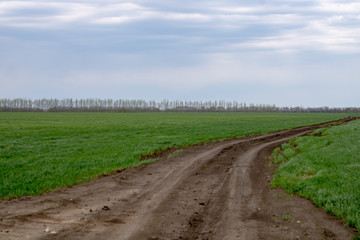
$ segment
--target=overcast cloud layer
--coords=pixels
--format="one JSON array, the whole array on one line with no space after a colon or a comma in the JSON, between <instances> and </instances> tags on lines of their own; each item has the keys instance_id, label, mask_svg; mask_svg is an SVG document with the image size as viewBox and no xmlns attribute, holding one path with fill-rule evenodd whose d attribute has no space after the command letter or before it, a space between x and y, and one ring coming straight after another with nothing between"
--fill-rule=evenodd
<instances>
[{"instance_id":1,"label":"overcast cloud layer","mask_svg":"<svg viewBox=\"0 0 360 240\"><path fill-rule=\"evenodd\" d=\"M154 100L170 99L197 100L235 100L243 102L276 104L280 106L298 105L307 106L359 106L360 96L360 2L349 0L305 0L211 1L203 0L193 1L149 0L127 1L70 0L66 1L0 1L0 98L28 97L32 98L73 97L120 98Z\"/></svg>"}]
</instances>

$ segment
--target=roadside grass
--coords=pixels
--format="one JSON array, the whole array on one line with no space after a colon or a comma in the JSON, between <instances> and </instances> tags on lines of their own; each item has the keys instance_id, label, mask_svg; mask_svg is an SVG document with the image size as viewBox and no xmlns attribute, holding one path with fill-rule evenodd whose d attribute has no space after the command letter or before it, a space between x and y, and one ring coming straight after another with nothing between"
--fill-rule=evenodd
<instances>
[{"instance_id":1,"label":"roadside grass","mask_svg":"<svg viewBox=\"0 0 360 240\"><path fill-rule=\"evenodd\" d=\"M182 149L178 149L174 151L167 156L168 159L173 157L182 152L184 150Z\"/></svg>"},{"instance_id":2,"label":"roadside grass","mask_svg":"<svg viewBox=\"0 0 360 240\"><path fill-rule=\"evenodd\" d=\"M189 146L197 143L263 133L344 118L348 114L286 114L242 113L100 113L0 113L0 197L9 199L26 195L33 195L95 179L102 175L121 169L152 162L154 159L139 161L145 156L168 148Z\"/></svg>"},{"instance_id":3,"label":"roadside grass","mask_svg":"<svg viewBox=\"0 0 360 240\"><path fill-rule=\"evenodd\" d=\"M291 216L290 215L286 215L281 218L285 221L289 221L291 218Z\"/></svg>"},{"instance_id":4,"label":"roadside grass","mask_svg":"<svg viewBox=\"0 0 360 240\"><path fill-rule=\"evenodd\" d=\"M308 136L300 137L293 139L274 150L272 157L274 163L279 165L272 182L270 186L283 188L289 193L295 193L311 200L317 206L324 209L325 211L342 219L350 226L354 227L360 232L360 121L358 120L344 125L319 129Z\"/></svg>"}]
</instances>

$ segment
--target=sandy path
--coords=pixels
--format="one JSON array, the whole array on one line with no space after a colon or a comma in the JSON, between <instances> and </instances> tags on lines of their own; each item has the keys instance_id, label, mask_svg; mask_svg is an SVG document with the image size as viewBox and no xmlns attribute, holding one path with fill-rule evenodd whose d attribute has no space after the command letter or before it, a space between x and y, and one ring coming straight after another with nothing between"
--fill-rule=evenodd
<instances>
[{"instance_id":1,"label":"sandy path","mask_svg":"<svg viewBox=\"0 0 360 240\"><path fill-rule=\"evenodd\" d=\"M237 139L189 148L169 159L165 157L155 163L126 170L91 182L60 190L42 196L26 197L9 201L0 201L0 239L352 239L354 230L346 227L339 221L313 206L309 201L295 196L287 196L281 189L269 189L269 182L272 177L272 170L268 165L271 150L290 138L306 134L320 125L277 132L260 136Z\"/></svg>"}]
</instances>

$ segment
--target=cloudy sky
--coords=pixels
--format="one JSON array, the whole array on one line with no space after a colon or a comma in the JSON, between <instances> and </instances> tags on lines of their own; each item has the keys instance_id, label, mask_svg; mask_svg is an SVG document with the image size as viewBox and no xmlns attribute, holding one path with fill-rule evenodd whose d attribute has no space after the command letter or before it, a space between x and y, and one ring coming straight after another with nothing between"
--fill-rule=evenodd
<instances>
[{"instance_id":1,"label":"cloudy sky","mask_svg":"<svg viewBox=\"0 0 360 240\"><path fill-rule=\"evenodd\" d=\"M224 0L220 1L200 0L143 0L127 1L99 0L33 1L8 1L0 0L0 98L64 98L68 97L79 98L89 97L158 100L236 100L240 102L275 104L281 106L326 106L337 107L360 106L360 2L351 0Z\"/></svg>"}]
</instances>

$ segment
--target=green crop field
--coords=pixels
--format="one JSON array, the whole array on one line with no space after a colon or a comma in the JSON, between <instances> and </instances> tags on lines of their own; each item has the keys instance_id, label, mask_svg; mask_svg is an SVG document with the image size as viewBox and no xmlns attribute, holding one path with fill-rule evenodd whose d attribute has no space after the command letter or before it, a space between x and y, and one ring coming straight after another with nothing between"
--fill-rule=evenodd
<instances>
[{"instance_id":1,"label":"green crop field","mask_svg":"<svg viewBox=\"0 0 360 240\"><path fill-rule=\"evenodd\" d=\"M41 193L91 180L115 170L134 166L152 161L138 161L141 157L159 150L171 147L181 147L203 142L268 132L328 121L347 117L347 114L281 114L259 113L125 113L119 114L115 113L0 113L0 198L10 198Z\"/></svg>"},{"instance_id":2,"label":"green crop field","mask_svg":"<svg viewBox=\"0 0 360 240\"><path fill-rule=\"evenodd\" d=\"M349 225L355 227L360 231L360 120L344 125L327 128L319 129L309 136L296 138L274 150L273 157L274 162L280 164L272 183L272 187L281 187L285 189L290 193L295 193L311 200L318 206L325 209L328 212L341 218Z\"/></svg>"}]
</instances>

